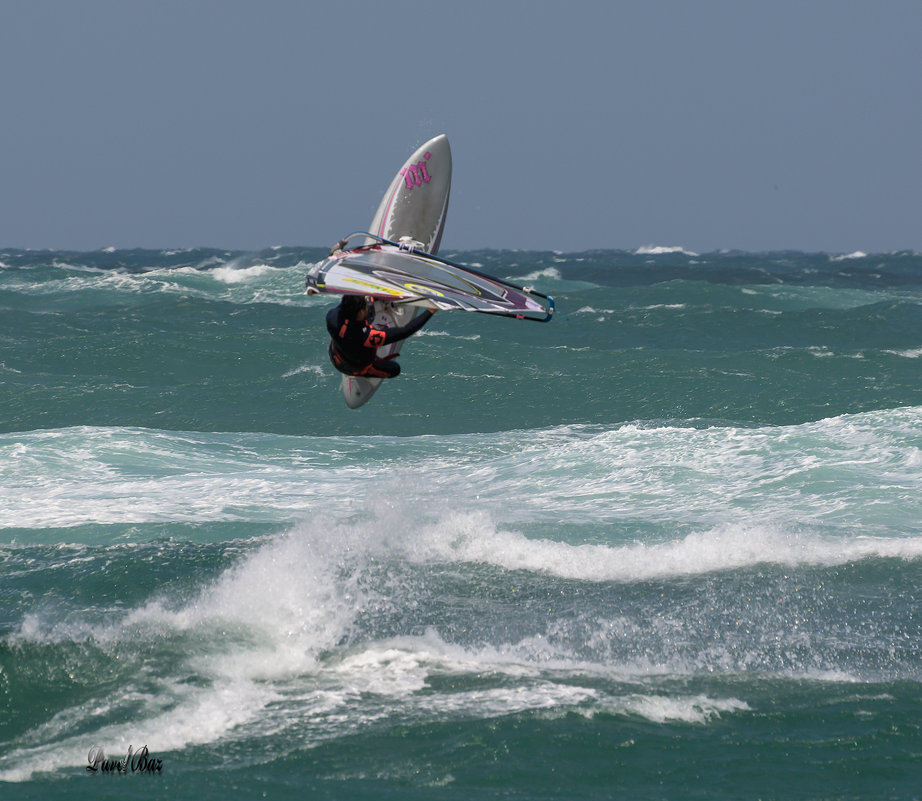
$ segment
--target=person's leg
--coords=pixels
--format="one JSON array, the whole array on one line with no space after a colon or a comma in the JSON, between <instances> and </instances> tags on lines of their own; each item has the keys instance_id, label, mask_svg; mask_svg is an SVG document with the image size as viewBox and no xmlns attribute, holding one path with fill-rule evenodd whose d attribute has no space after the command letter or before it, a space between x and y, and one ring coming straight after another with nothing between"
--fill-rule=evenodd
<instances>
[{"instance_id":1,"label":"person's leg","mask_svg":"<svg viewBox=\"0 0 922 801\"><path fill-rule=\"evenodd\" d=\"M360 375L367 377L392 378L400 374L401 369L399 363L392 359L390 360L380 360L373 363L363 370Z\"/></svg>"}]
</instances>

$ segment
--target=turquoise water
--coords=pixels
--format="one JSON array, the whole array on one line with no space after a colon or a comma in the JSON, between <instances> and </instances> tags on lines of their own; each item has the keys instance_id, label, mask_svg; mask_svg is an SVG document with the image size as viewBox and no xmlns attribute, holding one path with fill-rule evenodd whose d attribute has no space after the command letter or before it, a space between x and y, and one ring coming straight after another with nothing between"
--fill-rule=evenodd
<instances>
[{"instance_id":1,"label":"turquoise water","mask_svg":"<svg viewBox=\"0 0 922 801\"><path fill-rule=\"evenodd\" d=\"M577 253L445 252L555 296L559 314L547 325L443 311L403 349L403 373L361 410L347 410L327 357L323 318L332 301L303 295L303 274L322 249L282 248L248 255L217 250L92 252L0 251L0 786L3 798L507 798L908 799L922 796L922 257L916 254L688 253L671 248ZM127 764L126 774L85 770L93 748ZM159 773L129 758L145 745Z\"/></svg>"}]
</instances>

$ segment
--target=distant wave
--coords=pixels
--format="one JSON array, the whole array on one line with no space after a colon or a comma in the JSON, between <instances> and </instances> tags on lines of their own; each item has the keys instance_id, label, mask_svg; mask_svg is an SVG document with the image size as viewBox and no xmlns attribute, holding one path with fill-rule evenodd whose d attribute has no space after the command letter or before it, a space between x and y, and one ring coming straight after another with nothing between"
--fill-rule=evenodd
<instances>
[{"instance_id":1,"label":"distant wave","mask_svg":"<svg viewBox=\"0 0 922 801\"><path fill-rule=\"evenodd\" d=\"M790 567L842 565L873 557L922 560L922 537L888 539L856 536L844 539L786 533L768 526L723 524L710 531L690 534L676 541L658 544L636 544L621 546L583 544L575 545L549 540L538 540L497 528L483 515L458 513L450 516L427 531L407 549L407 558L454 562L486 563L508 570L522 570L582 581L644 581L750 568L764 563Z\"/></svg>"},{"instance_id":2,"label":"distant wave","mask_svg":"<svg viewBox=\"0 0 922 801\"><path fill-rule=\"evenodd\" d=\"M522 276L518 276L515 280L524 281L535 281L543 278L546 279L560 280L562 276L558 268L548 267L527 274Z\"/></svg>"},{"instance_id":3,"label":"distant wave","mask_svg":"<svg viewBox=\"0 0 922 801\"><path fill-rule=\"evenodd\" d=\"M680 246L663 246L648 245L637 248L634 252L635 255L662 255L675 253L679 253L691 257L696 257L701 254L690 251Z\"/></svg>"},{"instance_id":4,"label":"distant wave","mask_svg":"<svg viewBox=\"0 0 922 801\"><path fill-rule=\"evenodd\" d=\"M236 284L251 280L263 276L270 271L280 269L264 264L259 264L246 267L240 267L233 263L217 267L211 270L211 272L215 279L227 284Z\"/></svg>"}]
</instances>

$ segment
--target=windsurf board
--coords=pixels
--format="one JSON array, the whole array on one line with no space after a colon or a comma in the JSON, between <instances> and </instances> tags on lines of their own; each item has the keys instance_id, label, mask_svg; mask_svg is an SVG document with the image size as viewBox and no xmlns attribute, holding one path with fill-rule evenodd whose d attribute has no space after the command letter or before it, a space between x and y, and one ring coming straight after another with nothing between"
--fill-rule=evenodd
<instances>
[{"instance_id":1,"label":"windsurf board","mask_svg":"<svg viewBox=\"0 0 922 801\"><path fill-rule=\"evenodd\" d=\"M447 136L441 134L431 139L414 151L394 177L377 210L368 232L389 240L411 242L417 247L431 253L437 253L444 228L450 193L452 167L451 152ZM342 389L346 403L351 408L358 408L366 403L379 387L383 379L342 375ZM376 299L372 324L378 327L402 326L410 322L421 309L411 305L392 306L385 301ZM378 348L378 358L389 358L398 355L403 341Z\"/></svg>"}]
</instances>

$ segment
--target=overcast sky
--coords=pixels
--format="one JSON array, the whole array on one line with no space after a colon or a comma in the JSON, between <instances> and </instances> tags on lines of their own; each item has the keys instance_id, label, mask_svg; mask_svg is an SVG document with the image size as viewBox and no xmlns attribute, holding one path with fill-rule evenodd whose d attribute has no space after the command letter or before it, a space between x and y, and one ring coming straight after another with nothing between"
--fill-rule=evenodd
<instances>
[{"instance_id":1,"label":"overcast sky","mask_svg":"<svg viewBox=\"0 0 922 801\"><path fill-rule=\"evenodd\" d=\"M215 247L250 250L277 245L327 246L346 233L367 227L394 173L416 146L439 132L450 136L454 165L452 195L443 248L587 249L680 246L700 252L729 248L883 252L922 247L922 0L452 0L0 0L0 247L96 249L103 247Z\"/></svg>"}]
</instances>

